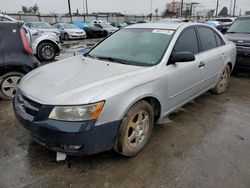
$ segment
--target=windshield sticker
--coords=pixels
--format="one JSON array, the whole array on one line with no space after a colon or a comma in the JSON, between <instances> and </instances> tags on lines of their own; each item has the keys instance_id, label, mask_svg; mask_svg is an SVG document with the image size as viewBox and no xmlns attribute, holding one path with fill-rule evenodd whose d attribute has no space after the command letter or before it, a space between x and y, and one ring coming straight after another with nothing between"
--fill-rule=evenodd
<instances>
[{"instance_id":1,"label":"windshield sticker","mask_svg":"<svg viewBox=\"0 0 250 188\"><path fill-rule=\"evenodd\" d=\"M175 32L174 31L168 30L153 30L152 33L162 34L171 35Z\"/></svg>"}]
</instances>

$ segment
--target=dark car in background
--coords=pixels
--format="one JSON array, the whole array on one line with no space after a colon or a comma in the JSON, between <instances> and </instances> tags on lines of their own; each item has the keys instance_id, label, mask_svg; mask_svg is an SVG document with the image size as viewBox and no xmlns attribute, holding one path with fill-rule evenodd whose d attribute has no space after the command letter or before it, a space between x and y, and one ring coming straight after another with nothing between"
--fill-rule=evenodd
<instances>
[{"instance_id":1,"label":"dark car in background","mask_svg":"<svg viewBox=\"0 0 250 188\"><path fill-rule=\"evenodd\" d=\"M102 23L94 23L94 26L98 27L104 30L104 33L107 35L109 35L117 31L118 29L119 31L119 28L112 26L112 25L105 22L100 22Z\"/></svg>"},{"instance_id":2,"label":"dark car in background","mask_svg":"<svg viewBox=\"0 0 250 188\"><path fill-rule=\"evenodd\" d=\"M84 24L83 22L79 20L75 20L74 22L73 20L73 24L80 29L84 30L86 32L87 38L95 38L104 37L108 35L105 33L104 34L104 30L100 28L95 26L91 23L85 22Z\"/></svg>"},{"instance_id":3,"label":"dark car in background","mask_svg":"<svg viewBox=\"0 0 250 188\"><path fill-rule=\"evenodd\" d=\"M84 24L83 22L84 26L83 30L85 31L88 38L93 38L106 37L107 35L107 33L102 29L93 25L94 24L90 23L85 22Z\"/></svg>"},{"instance_id":4,"label":"dark car in background","mask_svg":"<svg viewBox=\"0 0 250 188\"><path fill-rule=\"evenodd\" d=\"M19 84L21 79L25 74L39 66L39 64L32 54L32 49L30 45L24 30L22 26L24 23L12 22L0 22L0 29L1 33L0 38L0 98L4 100L13 98L16 92L17 87Z\"/></svg>"},{"instance_id":5,"label":"dark car in background","mask_svg":"<svg viewBox=\"0 0 250 188\"><path fill-rule=\"evenodd\" d=\"M243 17L239 17L231 26L227 31L225 34L225 37L229 40L235 43L237 48L237 58L235 67L235 71L250 71L250 16L247 16Z\"/></svg>"}]
</instances>

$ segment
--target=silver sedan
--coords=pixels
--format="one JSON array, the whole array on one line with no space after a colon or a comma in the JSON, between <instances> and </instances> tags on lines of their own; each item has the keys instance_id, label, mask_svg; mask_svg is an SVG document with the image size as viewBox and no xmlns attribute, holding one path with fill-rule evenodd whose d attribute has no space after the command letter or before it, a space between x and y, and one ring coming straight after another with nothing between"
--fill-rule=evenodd
<instances>
[{"instance_id":1,"label":"silver sedan","mask_svg":"<svg viewBox=\"0 0 250 188\"><path fill-rule=\"evenodd\" d=\"M51 150L62 152L71 155L79 155L92 154L112 149L126 156L133 156L139 153L146 145L152 133L154 123L210 89L214 94L221 94L226 91L230 78L230 74L234 67L236 56L236 48L234 44L225 39L223 35L215 29L203 24L182 23L164 24L154 24L141 24L125 27L104 40L83 56L78 56L38 68L24 77L14 100L14 107L16 115L20 121L31 133L34 139Z\"/></svg>"}]
</instances>

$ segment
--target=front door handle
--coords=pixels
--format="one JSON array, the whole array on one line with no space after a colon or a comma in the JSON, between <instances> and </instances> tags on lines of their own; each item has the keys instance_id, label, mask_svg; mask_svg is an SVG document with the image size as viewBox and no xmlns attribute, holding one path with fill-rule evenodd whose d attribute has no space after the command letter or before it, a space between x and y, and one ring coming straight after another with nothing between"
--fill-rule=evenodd
<instances>
[{"instance_id":1,"label":"front door handle","mask_svg":"<svg viewBox=\"0 0 250 188\"><path fill-rule=\"evenodd\" d=\"M205 66L205 63L204 62L200 62L199 67L200 68Z\"/></svg>"}]
</instances>

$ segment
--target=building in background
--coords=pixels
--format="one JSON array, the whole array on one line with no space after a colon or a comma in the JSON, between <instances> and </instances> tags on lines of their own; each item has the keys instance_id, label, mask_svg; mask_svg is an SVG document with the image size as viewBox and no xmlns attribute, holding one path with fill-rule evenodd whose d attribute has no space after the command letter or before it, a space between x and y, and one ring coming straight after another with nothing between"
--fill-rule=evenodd
<instances>
[{"instance_id":1,"label":"building in background","mask_svg":"<svg viewBox=\"0 0 250 188\"><path fill-rule=\"evenodd\" d=\"M204 7L206 6L199 4L193 4L192 7L192 17L207 17L209 10Z\"/></svg>"},{"instance_id":2,"label":"building in background","mask_svg":"<svg viewBox=\"0 0 250 188\"><path fill-rule=\"evenodd\" d=\"M167 9L168 11L176 14L176 15L180 15L181 5L181 1L175 1L173 0L172 2L167 4ZM190 11L191 5L192 4L183 2L183 13Z\"/></svg>"}]
</instances>

